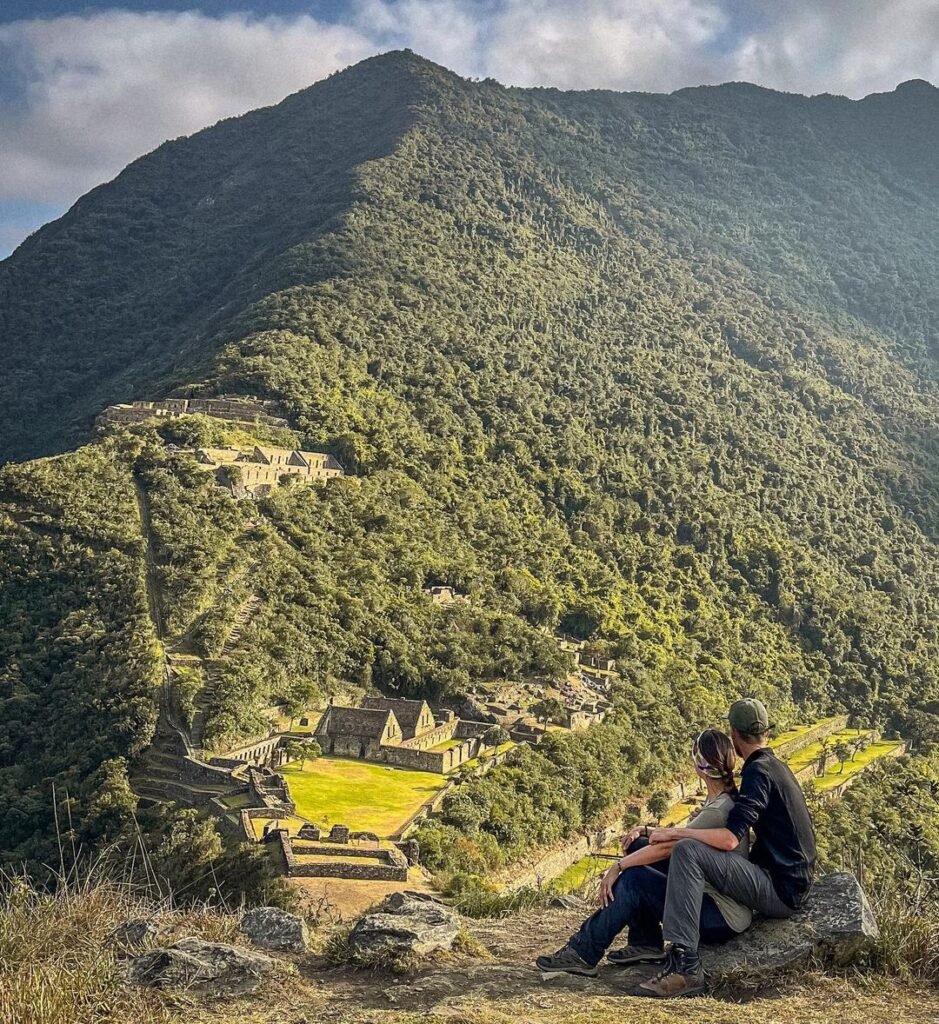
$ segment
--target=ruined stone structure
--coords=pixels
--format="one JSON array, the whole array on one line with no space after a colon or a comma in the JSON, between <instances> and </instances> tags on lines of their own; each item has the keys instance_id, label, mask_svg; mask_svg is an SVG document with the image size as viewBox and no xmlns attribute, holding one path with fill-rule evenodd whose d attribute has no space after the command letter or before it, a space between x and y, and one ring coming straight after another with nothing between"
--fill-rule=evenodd
<instances>
[{"instance_id":1,"label":"ruined stone structure","mask_svg":"<svg viewBox=\"0 0 939 1024\"><path fill-rule=\"evenodd\" d=\"M456 603L468 603L469 599L464 595L459 593L449 586L441 585L434 585L424 590L424 593L428 596L434 604L445 605Z\"/></svg>"},{"instance_id":2,"label":"ruined stone structure","mask_svg":"<svg viewBox=\"0 0 939 1024\"><path fill-rule=\"evenodd\" d=\"M287 477L295 477L305 481L320 481L343 475L342 467L331 455L306 451L256 446L250 451L243 451L236 448L203 448L196 451L195 456L199 464L215 474L218 483L231 489L234 494L257 496L265 494L278 485Z\"/></svg>"},{"instance_id":3,"label":"ruined stone structure","mask_svg":"<svg viewBox=\"0 0 939 1024\"><path fill-rule=\"evenodd\" d=\"M272 835L272 841L277 843L286 874L290 877L327 877L362 880L375 880L403 882L408 881L408 864L403 854L395 847L372 848L340 843L316 843L290 837L286 830L280 830Z\"/></svg>"},{"instance_id":4,"label":"ruined stone structure","mask_svg":"<svg viewBox=\"0 0 939 1024\"><path fill-rule=\"evenodd\" d=\"M176 418L186 415L206 415L225 420L242 423L261 423L273 426L287 426L287 420L278 414L282 411L276 403L238 396L220 396L213 398L194 399L174 398L156 401L137 401L109 406L98 416L98 422L134 423L153 418Z\"/></svg>"},{"instance_id":5,"label":"ruined stone structure","mask_svg":"<svg viewBox=\"0 0 939 1024\"><path fill-rule=\"evenodd\" d=\"M565 726L572 730L584 729L604 720L608 709L599 705L584 704L578 707L570 707L565 710Z\"/></svg>"},{"instance_id":6,"label":"ruined stone structure","mask_svg":"<svg viewBox=\"0 0 939 1024\"><path fill-rule=\"evenodd\" d=\"M425 701L369 697L357 708L330 704L313 734L325 753L379 762L428 771L444 773L477 756L481 748L481 738L489 727L487 723L462 721L449 711L436 719Z\"/></svg>"}]
</instances>

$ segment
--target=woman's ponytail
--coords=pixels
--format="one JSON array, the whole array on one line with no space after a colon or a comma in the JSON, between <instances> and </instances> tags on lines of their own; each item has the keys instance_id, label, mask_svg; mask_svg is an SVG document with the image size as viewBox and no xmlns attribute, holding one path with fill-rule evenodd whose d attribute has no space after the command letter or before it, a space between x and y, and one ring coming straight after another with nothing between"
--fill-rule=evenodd
<instances>
[{"instance_id":1,"label":"woman's ponytail","mask_svg":"<svg viewBox=\"0 0 939 1024\"><path fill-rule=\"evenodd\" d=\"M706 769L699 765L707 776L722 781L730 794L736 796L738 791L734 774L736 755L732 742L726 734L718 730L710 729L700 733L694 745L695 759L707 765Z\"/></svg>"}]
</instances>

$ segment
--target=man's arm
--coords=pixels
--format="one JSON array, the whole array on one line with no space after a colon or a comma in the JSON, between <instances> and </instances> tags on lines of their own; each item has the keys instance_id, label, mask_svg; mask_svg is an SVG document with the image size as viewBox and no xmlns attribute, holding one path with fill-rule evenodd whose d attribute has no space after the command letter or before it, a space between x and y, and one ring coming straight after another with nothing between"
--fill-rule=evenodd
<instances>
[{"instance_id":1,"label":"man's arm","mask_svg":"<svg viewBox=\"0 0 939 1024\"><path fill-rule=\"evenodd\" d=\"M650 844L673 843L678 840L692 838L723 851L733 851L750 828L756 824L768 804L770 793L769 777L756 765L751 765L745 771L741 780L741 787L724 827L702 828L691 827L656 829L650 835Z\"/></svg>"},{"instance_id":2,"label":"man's arm","mask_svg":"<svg viewBox=\"0 0 939 1024\"><path fill-rule=\"evenodd\" d=\"M738 845L741 838L725 827L700 829L686 828L663 828L655 829L650 835L650 847L668 846L670 851L676 842L683 839L694 839L720 850L727 851L733 851Z\"/></svg>"}]
</instances>

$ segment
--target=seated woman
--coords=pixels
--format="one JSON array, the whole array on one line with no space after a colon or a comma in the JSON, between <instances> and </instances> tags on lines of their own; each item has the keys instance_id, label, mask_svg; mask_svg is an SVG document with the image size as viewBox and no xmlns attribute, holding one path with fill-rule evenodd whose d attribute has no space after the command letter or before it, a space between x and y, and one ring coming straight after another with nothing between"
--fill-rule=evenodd
<instances>
[{"instance_id":1,"label":"seated woman","mask_svg":"<svg viewBox=\"0 0 939 1024\"><path fill-rule=\"evenodd\" d=\"M650 827L632 830L623 840L625 856L613 864L602 879L599 896L600 907L557 954L537 957L536 964L544 977L562 972L596 977L598 964L617 935L628 926L628 945L608 955L609 962L622 966L660 962L665 959L661 926L667 883L667 864L674 843L648 845ZM704 730L693 743L692 756L697 774L707 785L707 800L687 827L706 829L724 827L737 792L733 774L736 758L731 739L719 730ZM752 915L749 909L721 894L707 889L701 913L701 936L704 943L721 943L750 926ZM736 852L744 856L748 855L748 841L742 841Z\"/></svg>"}]
</instances>

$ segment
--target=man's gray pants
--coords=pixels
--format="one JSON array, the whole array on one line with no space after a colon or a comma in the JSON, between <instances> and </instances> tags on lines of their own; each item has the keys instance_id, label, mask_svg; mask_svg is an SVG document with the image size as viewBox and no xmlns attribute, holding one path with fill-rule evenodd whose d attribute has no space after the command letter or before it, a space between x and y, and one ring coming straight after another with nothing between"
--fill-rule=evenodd
<instances>
[{"instance_id":1,"label":"man's gray pants","mask_svg":"<svg viewBox=\"0 0 939 1024\"><path fill-rule=\"evenodd\" d=\"M693 838L678 841L671 854L663 920L663 934L665 941L696 951L699 943L699 923L706 882L716 890L766 917L789 918L794 912L777 894L768 872L736 853L721 851Z\"/></svg>"}]
</instances>

